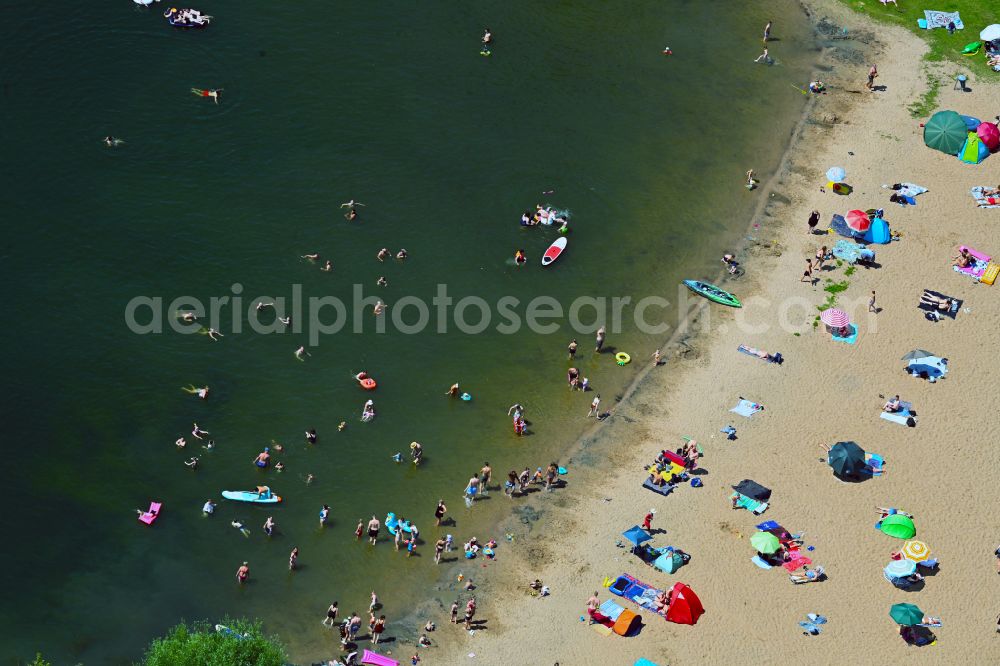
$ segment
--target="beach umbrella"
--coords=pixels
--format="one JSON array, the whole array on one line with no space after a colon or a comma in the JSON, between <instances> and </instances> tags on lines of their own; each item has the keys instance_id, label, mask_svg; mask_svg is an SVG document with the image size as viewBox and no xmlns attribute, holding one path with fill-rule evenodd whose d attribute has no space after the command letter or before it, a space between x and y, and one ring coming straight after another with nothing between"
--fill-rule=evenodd
<instances>
[{"instance_id":1,"label":"beach umbrella","mask_svg":"<svg viewBox=\"0 0 1000 666\"><path fill-rule=\"evenodd\" d=\"M924 140L926 146L955 156L964 144L967 137L967 128L965 122L960 115L953 111L939 111L928 120L924 128Z\"/></svg>"},{"instance_id":2,"label":"beach umbrella","mask_svg":"<svg viewBox=\"0 0 1000 666\"><path fill-rule=\"evenodd\" d=\"M1000 24L993 24L983 29L979 35L981 40L986 41L991 41L1000 40Z\"/></svg>"},{"instance_id":3,"label":"beach umbrella","mask_svg":"<svg viewBox=\"0 0 1000 666\"><path fill-rule=\"evenodd\" d=\"M922 359L935 356L934 354L925 350L921 349L916 349L909 352L902 357L901 360L909 360Z\"/></svg>"},{"instance_id":4,"label":"beach umbrella","mask_svg":"<svg viewBox=\"0 0 1000 666\"><path fill-rule=\"evenodd\" d=\"M977 126L976 131L977 135L984 145L992 152L996 152L1000 146L1000 130L994 123L986 122L982 122Z\"/></svg>"},{"instance_id":5,"label":"beach umbrella","mask_svg":"<svg viewBox=\"0 0 1000 666\"><path fill-rule=\"evenodd\" d=\"M772 533L762 531L752 535L750 539L750 543L758 552L766 554L774 554L780 547L780 543L777 537Z\"/></svg>"},{"instance_id":6,"label":"beach umbrella","mask_svg":"<svg viewBox=\"0 0 1000 666\"><path fill-rule=\"evenodd\" d=\"M830 168L826 173L826 177L829 182L836 183L840 183L844 181L846 177L846 171L841 167L836 166Z\"/></svg>"},{"instance_id":7,"label":"beach umbrella","mask_svg":"<svg viewBox=\"0 0 1000 666\"><path fill-rule=\"evenodd\" d=\"M889 614L891 618L901 626L913 626L921 623L924 617L923 611L913 604L901 603L893 605L890 609Z\"/></svg>"},{"instance_id":8,"label":"beach umbrella","mask_svg":"<svg viewBox=\"0 0 1000 666\"><path fill-rule=\"evenodd\" d=\"M848 227L854 231L863 232L868 230L871 225L871 220L866 212L861 210L852 210L847 213L846 218Z\"/></svg>"},{"instance_id":9,"label":"beach umbrella","mask_svg":"<svg viewBox=\"0 0 1000 666\"><path fill-rule=\"evenodd\" d=\"M910 560L904 559L890 561L884 570L887 575L893 578L902 578L913 575L916 570L916 563Z\"/></svg>"},{"instance_id":10,"label":"beach umbrella","mask_svg":"<svg viewBox=\"0 0 1000 666\"><path fill-rule=\"evenodd\" d=\"M835 308L831 308L822 312L820 316L821 321L826 325L835 328L841 328L850 324L849 316L842 310Z\"/></svg>"},{"instance_id":11,"label":"beach umbrella","mask_svg":"<svg viewBox=\"0 0 1000 666\"><path fill-rule=\"evenodd\" d=\"M916 530L913 522L910 517L900 514L892 514L885 517L881 522L879 528L885 534L892 537L905 540L910 539L915 536Z\"/></svg>"},{"instance_id":12,"label":"beach umbrella","mask_svg":"<svg viewBox=\"0 0 1000 666\"><path fill-rule=\"evenodd\" d=\"M864 450L853 441L837 442L830 450L828 456L828 463L837 476L858 476L866 467Z\"/></svg>"},{"instance_id":13,"label":"beach umbrella","mask_svg":"<svg viewBox=\"0 0 1000 666\"><path fill-rule=\"evenodd\" d=\"M921 562L927 560L930 554L930 549L924 542L918 541L910 541L905 544L901 550L901 554L906 558L914 562Z\"/></svg>"},{"instance_id":14,"label":"beach umbrella","mask_svg":"<svg viewBox=\"0 0 1000 666\"><path fill-rule=\"evenodd\" d=\"M652 536L645 530L638 526L634 526L623 533L623 536L635 546L639 546L641 544L651 540Z\"/></svg>"}]
</instances>

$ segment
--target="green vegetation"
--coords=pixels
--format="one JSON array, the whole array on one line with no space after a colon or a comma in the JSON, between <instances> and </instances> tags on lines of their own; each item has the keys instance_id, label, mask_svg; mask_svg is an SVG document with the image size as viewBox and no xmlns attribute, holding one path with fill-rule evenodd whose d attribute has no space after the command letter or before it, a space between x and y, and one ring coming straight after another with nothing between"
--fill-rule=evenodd
<instances>
[{"instance_id":1,"label":"green vegetation","mask_svg":"<svg viewBox=\"0 0 1000 666\"><path fill-rule=\"evenodd\" d=\"M28 666L52 666L51 662L49 662L42 657L41 653L36 653L36 655L32 661L28 663Z\"/></svg>"},{"instance_id":2,"label":"green vegetation","mask_svg":"<svg viewBox=\"0 0 1000 666\"><path fill-rule=\"evenodd\" d=\"M846 268L844 273L845 277L849 277L850 276L856 271L857 267L853 265L852 265L847 268Z\"/></svg>"},{"instance_id":3,"label":"green vegetation","mask_svg":"<svg viewBox=\"0 0 1000 666\"><path fill-rule=\"evenodd\" d=\"M850 282L846 280L840 283L829 281L830 283L823 290L835 297L835 295L842 292L847 290L850 286Z\"/></svg>"},{"instance_id":4,"label":"green vegetation","mask_svg":"<svg viewBox=\"0 0 1000 666\"><path fill-rule=\"evenodd\" d=\"M234 633L218 633L210 623L198 623L190 626L183 622L170 629L165 636L152 642L142 661L140 666L174 666L181 664L188 666L230 666L237 664L244 666L282 666L288 661L284 647L276 638L263 636L260 622L248 620L236 620L227 618L221 622Z\"/></svg>"},{"instance_id":5,"label":"green vegetation","mask_svg":"<svg viewBox=\"0 0 1000 666\"><path fill-rule=\"evenodd\" d=\"M987 26L998 22L997 0L941 0L925 6L908 0L903 1L900 7L882 4L876 0L840 0L847 6L880 22L902 26L919 35L929 44L929 50L925 57L930 62L953 62L958 66L948 80L953 81L958 74L970 71L982 76L1000 76L986 65L982 51L973 56L962 56L962 50L965 45L979 40L979 32ZM924 18L923 9L931 9L948 12L959 11L965 28L950 35L946 29L940 28L925 30L918 27L917 20ZM925 67L928 89L919 99L907 107L914 118L923 118L935 111L939 88L945 81Z\"/></svg>"}]
</instances>

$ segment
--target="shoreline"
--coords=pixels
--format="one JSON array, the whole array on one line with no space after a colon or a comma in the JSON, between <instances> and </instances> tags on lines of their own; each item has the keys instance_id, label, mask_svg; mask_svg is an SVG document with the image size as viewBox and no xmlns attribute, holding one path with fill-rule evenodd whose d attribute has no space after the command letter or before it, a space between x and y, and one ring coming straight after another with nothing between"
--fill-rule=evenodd
<instances>
[{"instance_id":1,"label":"shoreline","mask_svg":"<svg viewBox=\"0 0 1000 666\"><path fill-rule=\"evenodd\" d=\"M644 476L637 470L640 459L651 457L651 447L646 445L644 454L628 450L624 444L612 441L624 436L647 445L653 438L668 448L674 448L679 439L663 436L668 432L676 437L695 427L689 423L679 424L674 412L682 412L682 405L675 405L674 400L679 394L690 393L692 387L704 389L714 383L713 378L721 368L738 380L733 385L748 384L742 388L733 388L729 393L752 396L756 399L767 400L753 392L764 393L765 387L757 387L762 370L785 373L787 368L762 368L747 364L729 370L729 364L736 365L724 325L711 332L698 330L692 336L691 329L696 329L702 314L710 312L711 306L706 300L688 312L684 325L679 326L663 349L666 363L655 376L649 366L639 372L623 393L622 400L614 406L615 416L606 423L590 428L566 453L567 466L577 460L586 461L577 467L572 467L568 481L572 487L569 495L557 494L539 511L552 517L528 524L527 530L512 516L506 520L502 531L514 531L518 540L528 541L527 546L502 550L500 556L509 563L482 586L480 592L487 600L480 602L480 616L490 619L487 636L459 637L447 642L440 652L434 651L431 655L448 663L458 663L463 653L476 653L475 664L510 663L496 655L505 654L509 658L519 652L511 643L525 643L531 649L540 642L547 644L543 660L540 654L537 662L584 663L578 660L585 655L588 660L596 660L595 655L602 654L601 660L611 663L630 663L635 657L646 656L659 663L717 663L756 654L758 660L764 660L765 646L772 647L771 639L761 642L750 629L754 623L738 625L748 633L738 632L747 643L744 647L721 645L727 642L722 640L708 651L702 645L700 654L694 649L686 660L672 648L669 655L648 638L599 637L574 617L583 609L585 598L605 576L613 577L625 570L656 584L672 584L676 579L690 583L705 603L707 613L698 627L686 627L661 623L643 611L644 635L647 631L664 640L682 638L685 648L691 648L690 640L705 644L706 639L723 639L732 628L732 622L740 618L727 617L721 626L718 620L722 598L704 591L708 575L712 575L712 566L704 563L712 558L707 552L692 548L675 535L681 530L673 529L678 509L701 511L710 487L738 482L741 476L721 478L713 471L705 479L705 487L699 490L680 488L668 498L660 498L642 489L632 490ZM876 116L873 105L888 100L904 108L909 96L904 86L881 93L880 98L852 98L847 92L860 92L841 88L854 83L835 74L830 81L840 85L835 98L832 90L824 99L818 95L812 98L791 132L788 146L777 169L759 189L762 197L748 226L746 241L737 253L742 263L749 254L758 257L752 264L753 276L747 274L739 283L741 295L749 300L779 295L782 290L766 283L769 275L789 266L790 256L799 254L796 250L801 240L810 197L787 197L782 191L792 189L793 181L804 179L815 185L825 167L802 154L821 155L831 153L842 140L835 135L846 128L848 133L865 125L854 121ZM696 570L694 561L666 583L665 575L642 568L639 562L625 551L612 549L606 543L614 541L620 532L639 522L648 505L657 507L659 511L653 527L667 527L668 537L654 536L653 545L674 545L682 548L701 560ZM889 41L865 44L866 52L878 53L879 60L899 63L916 52L918 56L926 47L918 37L897 28L888 28ZM849 11L841 5L820 1L801 3L815 29L828 15L843 21L853 29L871 30L875 28L869 19ZM730 514L724 511L718 526L724 535L741 539L750 534L753 517L742 512ZM537 577L552 585L553 595L545 599L528 597L524 584ZM583 520L582 516L599 517L610 512L620 518L622 494L638 501L629 511L627 519L621 521ZM781 645L788 655L816 660L815 647L806 642L786 646L783 639ZM834 119L822 137L810 136L807 127L817 123L817 113L834 112ZM708 445L718 444L717 430L701 425L699 432L717 432L707 439L697 436L706 446L706 467L715 468L717 452L710 450ZM763 587L765 595L773 593L785 600L791 586L774 575ZM828 220L831 206L850 207L860 199L857 195L838 201L835 195L827 193L823 213L824 223ZM820 603L828 584L804 587L800 595L815 603ZM773 233L780 241L775 248L754 238L756 226ZM789 346L806 344L831 346L826 340L817 340L809 331L793 342L781 343ZM740 585L735 581L755 575L743 557L738 557L740 576L729 581L733 585ZM644 419L655 413L658 408L665 412L655 427L638 426L640 415ZM840 67L831 48L825 48L821 61L836 70ZM736 424L748 434L740 438L748 440L756 436L753 431L758 423L747 421ZM876 639L881 646L884 633L903 647L890 624L882 628ZM919 71L910 72L907 84L918 88L925 84ZM770 447L756 454L766 456L771 464L775 464L777 451ZM801 446L803 458L816 458L819 450ZM602 468L610 465L634 470L608 474ZM935 163L941 156L920 153L921 162ZM782 522L782 515L773 510L760 520L773 519ZM908 171L907 167L886 165L887 173ZM731 321L730 313L715 311L716 320ZM881 194L876 185L865 183L871 197ZM941 655L925 652L916 655L919 661ZM743 451L738 455L753 455L739 441L733 445ZM881 182L892 182L908 178L885 175ZM902 222L907 216L892 210L889 214ZM789 642L805 640L788 630ZM754 253L754 248L763 246L770 256ZM894 544L879 542L880 554ZM808 245L818 244L820 239L807 235ZM798 610L801 603L789 597L787 602ZM517 640L504 645L504 639L512 639L512 631L517 631ZM807 605L803 612L826 612ZM885 433L890 436L906 436L906 431ZM719 281L720 285L727 289L733 287L729 281ZM805 421L802 425L808 433L814 424ZM537 528L546 528L547 535L537 536ZM893 245L882 250L886 255L897 248ZM873 449L879 451L886 448L880 441ZM584 550L599 550L600 554L581 552L581 545ZM896 458L903 457L902 449L893 452ZM868 618L879 626L883 618ZM607 591L601 590L601 600L608 598ZM725 634L709 633L724 627ZM697 516L686 515L681 518L700 520ZM496 598L500 589L506 593L503 598ZM987 90L986 82L979 82L980 89ZM550 609L540 610L539 603L548 605ZM829 663L838 663L831 652ZM879 586L878 582L873 576L871 586ZM856 289L851 295L863 299ZM805 527L797 524L790 526L795 530ZM878 560L870 567L877 572ZM944 190L930 185L932 192ZM922 144L913 150L926 151ZM710 531L705 525L701 525L701 532ZM786 434L784 426L776 434ZM885 275L888 271L884 268L877 272ZM795 621L789 618L788 623L794 627ZM943 99L941 108L949 108ZM823 353L830 354L832 350L824 348ZM759 478L748 473L745 478ZM774 489L777 484L765 482ZM550 538L551 532L562 532ZM732 594L727 588L722 595ZM874 336L877 325L872 322ZM975 654L970 647L967 655ZM834 549L824 544L832 554ZM885 595L890 590L878 590ZM716 409L708 408L714 416ZM720 498L712 498L717 505Z\"/></svg>"}]
</instances>

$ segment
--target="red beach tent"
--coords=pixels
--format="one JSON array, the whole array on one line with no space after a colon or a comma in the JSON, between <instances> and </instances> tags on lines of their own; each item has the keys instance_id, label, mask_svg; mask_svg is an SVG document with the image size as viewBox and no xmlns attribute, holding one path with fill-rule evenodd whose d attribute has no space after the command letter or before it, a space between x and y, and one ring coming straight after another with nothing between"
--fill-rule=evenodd
<instances>
[{"instance_id":1,"label":"red beach tent","mask_svg":"<svg viewBox=\"0 0 1000 666\"><path fill-rule=\"evenodd\" d=\"M671 590L670 601L666 616L667 620L675 623L693 625L697 622L699 617L705 612L700 600L690 587L683 583L677 582Z\"/></svg>"}]
</instances>

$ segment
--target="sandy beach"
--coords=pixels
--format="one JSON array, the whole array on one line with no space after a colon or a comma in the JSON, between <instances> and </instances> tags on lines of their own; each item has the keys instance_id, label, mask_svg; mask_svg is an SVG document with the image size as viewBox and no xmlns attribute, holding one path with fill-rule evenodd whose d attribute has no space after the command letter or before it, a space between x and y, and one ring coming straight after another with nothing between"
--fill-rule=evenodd
<instances>
[{"instance_id":1,"label":"sandy beach","mask_svg":"<svg viewBox=\"0 0 1000 666\"><path fill-rule=\"evenodd\" d=\"M994 496L1000 475L990 448L999 431L991 385L999 369L998 290L952 271L951 260L961 242L988 253L1000 252L1000 211L978 209L968 191L975 185L998 185L997 155L975 167L924 146L920 124L906 109L924 91L923 42L909 32L872 25L831 3L808 3L812 16L847 28L879 66L881 91L864 90L867 65L849 61L834 49L825 55L827 93L814 98L781 171L751 194L762 202L747 248L734 249L747 272L741 280L721 283L744 300L744 310L731 310L691 299L698 310L689 331L679 333L662 366L650 369L564 464L569 468L565 488L519 500L517 515L499 531L513 534L514 542L501 544L498 561L474 576L482 628L471 635L438 616L437 647L420 652L426 664L631 664L641 656L664 665L808 661L821 664L927 663L995 663L999 655L996 549L1000 528ZM695 627L673 624L645 610L637 637L601 636L581 619L590 592L613 598L600 584L625 572L662 589L684 581L700 596L706 611ZM806 233L809 211L819 210L823 230L833 214L881 206L899 241L877 247L877 269L827 263L815 286L800 282L804 260L838 237ZM902 542L875 530L876 506L897 507L913 514L918 534L942 565L920 591L901 591L883 580L882 569ZM759 570L749 538L762 520L773 520L805 537L813 563L824 567L829 579L817 584L793 585L784 569ZM681 486L666 498L642 488L646 466L661 449L678 449L686 435L704 445L702 487ZM673 576L649 568L617 543L623 531L641 522L649 508L656 508L652 546L678 546L693 558ZM859 483L844 483L833 476L820 446L850 439L887 460L887 474ZM1000 110L1000 85L971 78L969 94L943 86L938 106L990 121ZM898 602L913 603L944 622L932 647L907 647L887 611ZM836 299L860 329L855 345L836 342L814 321L831 280L850 284ZM949 358L950 373L935 385L906 375L900 356L918 347ZM731 485L750 478L773 490L770 507L761 517L730 507ZM930 322L916 306L924 288L964 300L956 319ZM912 429L878 418L885 398L896 394L913 403L919 422ZM930 190L906 208L889 203L884 183L914 182ZM844 197L822 190L828 167L843 166L854 192ZM740 343L784 355L781 367L736 352ZM798 624L810 612L829 618L819 636L805 636ZM741 396L766 406L749 420L729 412ZM530 595L526 584L537 577L552 590L545 599ZM735 425L739 439L728 442L720 427ZM879 313L868 313L868 297L875 290ZM950 81L956 66L944 63L941 76ZM677 298L674 285L664 285L666 298ZM648 363L652 349L632 355Z\"/></svg>"}]
</instances>

